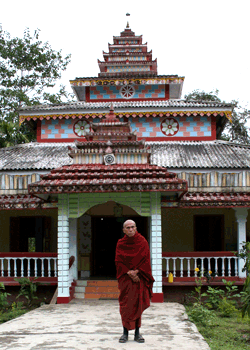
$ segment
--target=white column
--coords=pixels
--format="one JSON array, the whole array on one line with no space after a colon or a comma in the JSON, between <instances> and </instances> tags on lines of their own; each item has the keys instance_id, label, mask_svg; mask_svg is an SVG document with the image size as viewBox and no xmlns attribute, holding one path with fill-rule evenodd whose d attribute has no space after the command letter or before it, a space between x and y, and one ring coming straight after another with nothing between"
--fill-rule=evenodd
<instances>
[{"instance_id":1,"label":"white column","mask_svg":"<svg viewBox=\"0 0 250 350\"><path fill-rule=\"evenodd\" d=\"M161 218L161 194L157 192L151 194L151 248L152 273L155 280L153 287L153 293L162 293L162 241Z\"/></svg>"},{"instance_id":2,"label":"white column","mask_svg":"<svg viewBox=\"0 0 250 350\"><path fill-rule=\"evenodd\" d=\"M69 290L69 229L68 206L68 197L64 195L60 195L58 199L58 298L60 303L65 302L69 302L66 300L70 297Z\"/></svg>"},{"instance_id":3,"label":"white column","mask_svg":"<svg viewBox=\"0 0 250 350\"><path fill-rule=\"evenodd\" d=\"M78 272L77 253L77 219L69 219L69 257L73 256L75 257L75 261L69 271L69 285L70 283L70 286L73 281L78 279Z\"/></svg>"},{"instance_id":4,"label":"white column","mask_svg":"<svg viewBox=\"0 0 250 350\"><path fill-rule=\"evenodd\" d=\"M235 212L235 216L237 223L237 247L238 253L242 247L244 241L245 243L246 241L246 224L247 220L248 210L247 208L234 208ZM239 269L239 277L243 278L246 277L246 272L242 272L242 269L244 265L244 260L240 258L238 267Z\"/></svg>"}]
</instances>

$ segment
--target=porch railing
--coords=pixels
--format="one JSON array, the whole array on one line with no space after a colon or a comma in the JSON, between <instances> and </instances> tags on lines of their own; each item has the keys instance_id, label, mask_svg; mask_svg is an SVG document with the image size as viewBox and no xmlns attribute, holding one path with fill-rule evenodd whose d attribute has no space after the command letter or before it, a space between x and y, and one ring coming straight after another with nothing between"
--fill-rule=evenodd
<instances>
[{"instance_id":1,"label":"porch railing","mask_svg":"<svg viewBox=\"0 0 250 350\"><path fill-rule=\"evenodd\" d=\"M25 252L21 253L11 252L6 253L0 253L0 277L48 277L57 277L57 253L27 253Z\"/></svg>"},{"instance_id":2,"label":"porch railing","mask_svg":"<svg viewBox=\"0 0 250 350\"><path fill-rule=\"evenodd\" d=\"M220 252L165 252L162 254L163 264L163 277L168 277L170 272L173 274L173 277L185 278L198 277L198 276L203 277L210 271L212 271L212 276L219 277L239 277L238 264L238 259L233 252L222 251ZM198 266L199 272L195 271Z\"/></svg>"}]
</instances>

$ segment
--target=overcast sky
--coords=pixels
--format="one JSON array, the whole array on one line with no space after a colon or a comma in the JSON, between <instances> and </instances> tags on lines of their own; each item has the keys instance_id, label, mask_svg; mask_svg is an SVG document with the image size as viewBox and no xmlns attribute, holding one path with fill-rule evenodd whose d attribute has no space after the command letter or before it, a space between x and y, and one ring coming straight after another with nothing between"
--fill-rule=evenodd
<instances>
[{"instance_id":1,"label":"overcast sky","mask_svg":"<svg viewBox=\"0 0 250 350\"><path fill-rule=\"evenodd\" d=\"M143 35L143 41L148 43L148 49L153 51L153 59L158 58L158 74L162 75L177 74L185 77L183 95L197 89L203 90L207 92L218 89L220 98L228 102L234 99L239 101L242 105L250 107L250 90L249 86L250 74L250 22L249 18L250 8L250 0L213 0L207 1L197 0L128 0L124 1L102 0L87 1L83 0L66 1L52 0L35 1L25 0L14 0L10 1L0 0L0 22L5 30L13 36L22 36L24 30L27 26L32 32L38 27L41 31L40 40L49 42L54 50L61 50L66 56L69 52L72 56L67 71L63 73L62 84L69 86L68 81L77 77L88 77L97 76L99 69L97 63L97 59L103 60L102 50L108 52L108 42L113 43L113 35L118 35L126 27L127 19L136 35ZM132 15L126 18L126 12Z\"/></svg>"}]
</instances>

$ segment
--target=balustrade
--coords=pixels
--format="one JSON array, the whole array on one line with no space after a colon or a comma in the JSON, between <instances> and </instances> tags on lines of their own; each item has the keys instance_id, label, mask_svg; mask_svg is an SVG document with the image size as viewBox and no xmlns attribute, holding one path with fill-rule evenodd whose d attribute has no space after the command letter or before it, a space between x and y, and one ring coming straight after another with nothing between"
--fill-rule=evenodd
<instances>
[{"instance_id":1,"label":"balustrade","mask_svg":"<svg viewBox=\"0 0 250 350\"><path fill-rule=\"evenodd\" d=\"M188 277L203 277L209 273L209 271L212 271L212 276L219 277L239 277L238 266L238 257L233 254L235 253L224 251L226 252L178 252L164 253L162 254L163 264L163 277L168 277L170 272L173 274L173 277L185 278ZM199 272L195 271L196 268L198 268Z\"/></svg>"},{"instance_id":2,"label":"balustrade","mask_svg":"<svg viewBox=\"0 0 250 350\"><path fill-rule=\"evenodd\" d=\"M57 277L57 253L0 253L0 277Z\"/></svg>"}]
</instances>

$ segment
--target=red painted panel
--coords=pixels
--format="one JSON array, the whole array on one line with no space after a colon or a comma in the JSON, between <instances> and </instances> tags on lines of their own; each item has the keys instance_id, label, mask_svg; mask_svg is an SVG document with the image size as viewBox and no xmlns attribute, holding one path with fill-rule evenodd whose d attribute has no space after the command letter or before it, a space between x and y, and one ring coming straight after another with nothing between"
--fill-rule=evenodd
<instances>
[{"instance_id":1,"label":"red painted panel","mask_svg":"<svg viewBox=\"0 0 250 350\"><path fill-rule=\"evenodd\" d=\"M57 297L57 304L66 304L70 302L71 301L70 296L68 297Z\"/></svg>"},{"instance_id":2,"label":"red painted panel","mask_svg":"<svg viewBox=\"0 0 250 350\"><path fill-rule=\"evenodd\" d=\"M153 293L153 295L151 299L151 302L160 303L164 302L164 297L163 293Z\"/></svg>"},{"instance_id":3,"label":"red painted panel","mask_svg":"<svg viewBox=\"0 0 250 350\"><path fill-rule=\"evenodd\" d=\"M90 87L88 86L84 88L86 89L85 90L86 102L90 102Z\"/></svg>"}]
</instances>

